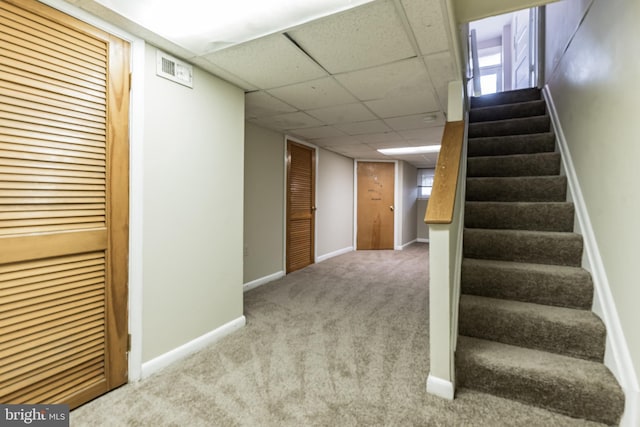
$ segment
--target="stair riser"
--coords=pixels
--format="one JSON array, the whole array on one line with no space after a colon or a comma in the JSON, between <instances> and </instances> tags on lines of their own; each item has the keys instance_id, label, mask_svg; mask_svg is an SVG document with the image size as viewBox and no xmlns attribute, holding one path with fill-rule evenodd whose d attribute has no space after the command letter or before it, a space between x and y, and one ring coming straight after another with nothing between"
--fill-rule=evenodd
<instances>
[{"instance_id":1,"label":"stair riser","mask_svg":"<svg viewBox=\"0 0 640 427\"><path fill-rule=\"evenodd\" d=\"M522 135L512 136L492 137L469 139L468 144L468 157L499 155L528 154L544 152L553 152L555 149L555 136L549 132L545 134Z\"/></svg>"},{"instance_id":2,"label":"stair riser","mask_svg":"<svg viewBox=\"0 0 640 427\"><path fill-rule=\"evenodd\" d=\"M465 294L563 307L587 310L591 309L593 298L593 286L590 274L582 269L570 274L558 274L514 268L510 269L479 265L473 263L463 262L461 277L461 292Z\"/></svg>"},{"instance_id":3,"label":"stair riser","mask_svg":"<svg viewBox=\"0 0 640 427\"><path fill-rule=\"evenodd\" d=\"M470 110L469 115L469 121L472 123L487 121L491 121L544 115L546 112L545 104L543 100L538 100L525 103L521 103L508 105L502 105Z\"/></svg>"},{"instance_id":4,"label":"stair riser","mask_svg":"<svg viewBox=\"0 0 640 427\"><path fill-rule=\"evenodd\" d=\"M566 192L567 186L566 177L561 176L549 178L524 178L520 179L514 178L468 178L466 182L466 201L472 201L520 202L562 202L566 201Z\"/></svg>"},{"instance_id":5,"label":"stair riser","mask_svg":"<svg viewBox=\"0 0 640 427\"><path fill-rule=\"evenodd\" d=\"M540 116L531 118L515 119L501 121L473 123L469 124L468 133L469 138L502 136L513 135L533 134L538 133L545 133L550 131L550 120L548 116Z\"/></svg>"},{"instance_id":6,"label":"stair riser","mask_svg":"<svg viewBox=\"0 0 640 427\"><path fill-rule=\"evenodd\" d=\"M470 100L470 104L471 108L475 108L503 104L507 104L532 101L541 99L541 90L535 88L498 93L481 97L472 97Z\"/></svg>"},{"instance_id":7,"label":"stair riser","mask_svg":"<svg viewBox=\"0 0 640 427\"><path fill-rule=\"evenodd\" d=\"M572 232L574 223L574 209L571 203L539 203L532 204L477 202L467 202L465 206L465 227L470 228L503 229L516 229L538 231Z\"/></svg>"},{"instance_id":8,"label":"stair riser","mask_svg":"<svg viewBox=\"0 0 640 427\"><path fill-rule=\"evenodd\" d=\"M515 312L494 307L490 308L464 303L464 299L460 306L459 327L459 334L472 337L489 340L522 347L535 349L598 362L602 362L604 357L605 337L606 333L602 324L593 322L567 322L560 319L547 319L530 312Z\"/></svg>"},{"instance_id":9,"label":"stair riser","mask_svg":"<svg viewBox=\"0 0 640 427\"><path fill-rule=\"evenodd\" d=\"M540 154L509 156L487 157L477 157L468 159L467 168L467 177L507 177L530 176L548 176L559 175L561 159L559 153L546 153Z\"/></svg>"},{"instance_id":10,"label":"stair riser","mask_svg":"<svg viewBox=\"0 0 640 427\"><path fill-rule=\"evenodd\" d=\"M602 391L598 388L587 387L583 384L559 382L552 378L540 378L528 376L526 372L496 371L479 364L460 362L465 367L456 371L457 386L469 388L540 407L574 417L591 420L609 425L616 425L619 421L619 414L623 413L624 402L610 399L603 399Z\"/></svg>"},{"instance_id":11,"label":"stair riser","mask_svg":"<svg viewBox=\"0 0 640 427\"><path fill-rule=\"evenodd\" d=\"M542 233L515 233L501 232L497 230L465 229L464 234L463 252L465 258L488 259L543 264L577 266L581 264L583 245L582 238L578 235L568 233L550 237Z\"/></svg>"}]
</instances>

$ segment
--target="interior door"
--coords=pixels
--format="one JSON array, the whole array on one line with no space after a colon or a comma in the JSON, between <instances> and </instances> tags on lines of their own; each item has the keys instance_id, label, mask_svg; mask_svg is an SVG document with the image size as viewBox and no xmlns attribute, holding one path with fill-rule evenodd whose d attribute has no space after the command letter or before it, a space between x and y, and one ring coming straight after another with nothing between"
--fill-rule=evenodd
<instances>
[{"instance_id":1,"label":"interior door","mask_svg":"<svg viewBox=\"0 0 640 427\"><path fill-rule=\"evenodd\" d=\"M515 85L514 89L527 88L532 86L530 79L531 56L530 16L530 10L526 9L514 13L513 24L514 32L513 70L514 76L513 81Z\"/></svg>"},{"instance_id":2,"label":"interior door","mask_svg":"<svg viewBox=\"0 0 640 427\"><path fill-rule=\"evenodd\" d=\"M394 199L395 177L395 164L388 162L357 162L357 250L382 249L394 249Z\"/></svg>"},{"instance_id":3,"label":"interior door","mask_svg":"<svg viewBox=\"0 0 640 427\"><path fill-rule=\"evenodd\" d=\"M287 188L286 267L287 273L295 271L314 263L315 206L315 149L287 140Z\"/></svg>"},{"instance_id":4,"label":"interior door","mask_svg":"<svg viewBox=\"0 0 640 427\"><path fill-rule=\"evenodd\" d=\"M33 0L0 0L0 403L66 403L73 407L127 382L127 353L128 169L129 44Z\"/></svg>"}]
</instances>

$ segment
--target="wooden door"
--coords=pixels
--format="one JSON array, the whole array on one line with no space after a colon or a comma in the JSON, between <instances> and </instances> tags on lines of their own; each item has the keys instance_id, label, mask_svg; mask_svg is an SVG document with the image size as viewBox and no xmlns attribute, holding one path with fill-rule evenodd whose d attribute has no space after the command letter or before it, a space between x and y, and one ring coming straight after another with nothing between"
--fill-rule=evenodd
<instances>
[{"instance_id":1,"label":"wooden door","mask_svg":"<svg viewBox=\"0 0 640 427\"><path fill-rule=\"evenodd\" d=\"M310 147L287 140L287 192L286 267L287 273L303 268L314 263L315 203L315 150Z\"/></svg>"},{"instance_id":2,"label":"wooden door","mask_svg":"<svg viewBox=\"0 0 640 427\"><path fill-rule=\"evenodd\" d=\"M394 163L384 162L358 162L357 167L357 250L380 249L394 249L394 202L395 168Z\"/></svg>"},{"instance_id":3,"label":"wooden door","mask_svg":"<svg viewBox=\"0 0 640 427\"><path fill-rule=\"evenodd\" d=\"M0 0L0 403L66 403L74 407L126 382L127 364L128 160L129 44L33 0Z\"/></svg>"}]
</instances>

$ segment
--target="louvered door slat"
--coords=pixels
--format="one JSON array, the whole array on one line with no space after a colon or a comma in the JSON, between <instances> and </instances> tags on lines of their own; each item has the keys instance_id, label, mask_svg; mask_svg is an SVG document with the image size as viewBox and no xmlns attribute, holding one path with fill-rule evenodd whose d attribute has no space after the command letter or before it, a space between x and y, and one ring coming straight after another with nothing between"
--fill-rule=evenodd
<instances>
[{"instance_id":1,"label":"louvered door slat","mask_svg":"<svg viewBox=\"0 0 640 427\"><path fill-rule=\"evenodd\" d=\"M126 257L128 145L127 138L128 102L128 44L112 36L54 10L34 0L0 0L0 403L68 403L75 406L126 382Z\"/></svg>"}]
</instances>

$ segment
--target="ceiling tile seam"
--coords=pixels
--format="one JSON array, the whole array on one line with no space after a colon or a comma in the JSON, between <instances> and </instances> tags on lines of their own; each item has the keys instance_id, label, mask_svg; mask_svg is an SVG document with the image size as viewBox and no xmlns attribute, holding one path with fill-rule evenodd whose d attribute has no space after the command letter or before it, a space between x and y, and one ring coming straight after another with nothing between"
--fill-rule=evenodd
<instances>
[{"instance_id":1,"label":"ceiling tile seam","mask_svg":"<svg viewBox=\"0 0 640 427\"><path fill-rule=\"evenodd\" d=\"M286 113L277 113L257 116L256 118L269 118L279 116L285 114L293 114L301 112L302 114L307 112L298 108L294 106L272 94L263 89L258 90L250 91L245 92L245 96L250 93L263 92L268 95L281 102L294 110L290 112ZM316 117L311 116L314 118ZM282 86L285 87L287 86Z\"/></svg>"},{"instance_id":2,"label":"ceiling tile seam","mask_svg":"<svg viewBox=\"0 0 640 427\"><path fill-rule=\"evenodd\" d=\"M410 24L404 8L401 3L401 0L393 0L394 7L399 18L401 22L410 44L416 56L421 56L421 51L417 42L417 39Z\"/></svg>"},{"instance_id":3,"label":"ceiling tile seam","mask_svg":"<svg viewBox=\"0 0 640 427\"><path fill-rule=\"evenodd\" d=\"M317 60L307 52L307 50L302 47L299 42L294 39L292 35L287 32L283 32L282 35L296 48L304 55L318 66L329 75L333 74Z\"/></svg>"},{"instance_id":4,"label":"ceiling tile seam","mask_svg":"<svg viewBox=\"0 0 640 427\"><path fill-rule=\"evenodd\" d=\"M439 95L428 67L425 58L427 55L423 55L418 45L417 38L409 21L405 9L400 0L394 0L394 5L397 13L402 23L409 40L414 50L417 54L416 56L422 59L432 90L432 95L434 95L442 111L446 112L446 107L440 99ZM449 50L441 51L436 53L448 52L450 49L450 34L446 33ZM429 55L435 54L435 51L428 54Z\"/></svg>"}]
</instances>

